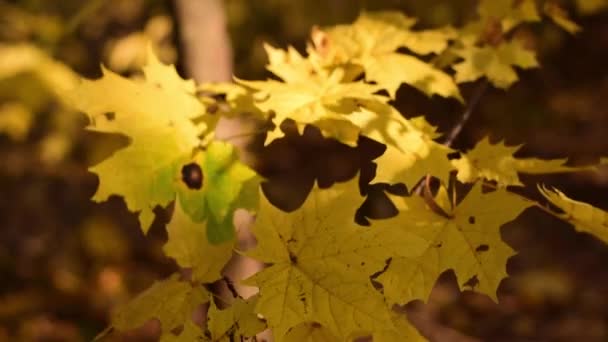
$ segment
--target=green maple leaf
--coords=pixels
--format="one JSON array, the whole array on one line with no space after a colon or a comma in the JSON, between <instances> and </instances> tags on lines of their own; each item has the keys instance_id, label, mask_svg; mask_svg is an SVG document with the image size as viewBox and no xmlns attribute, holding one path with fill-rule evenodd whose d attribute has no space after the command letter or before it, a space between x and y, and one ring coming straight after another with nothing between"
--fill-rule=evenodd
<instances>
[{"instance_id":1,"label":"green maple leaf","mask_svg":"<svg viewBox=\"0 0 608 342\"><path fill-rule=\"evenodd\" d=\"M142 230L146 232L154 219L153 208L158 205L165 206L174 199L177 182L181 165L191 158L193 150L199 143L199 136L211 128L204 125L195 125L192 120L204 113L204 106L194 97L195 87L193 82L179 79L173 67L163 66L150 53L148 65L144 69L145 80L137 81L124 78L103 68L103 77L97 81L83 80L70 97L72 103L77 109L86 113L91 121L89 129L105 133L119 134L128 136L131 142L128 146L115 152L112 156L92 167L90 171L98 175L100 182L98 189L93 198L96 202L105 201L111 195L119 195L123 197L130 211L139 212L139 219Z\"/></svg>"},{"instance_id":2,"label":"green maple leaf","mask_svg":"<svg viewBox=\"0 0 608 342\"><path fill-rule=\"evenodd\" d=\"M523 186L519 178L518 173L541 174L571 172L594 169L594 166L574 167L565 166L566 159L544 160L533 158L514 158L514 153L521 148L521 145L508 147L503 143L491 144L488 137L487 137L477 143L473 149L465 154L459 159L452 160L453 166L458 170L457 179L464 183L473 182L480 178L495 181L501 186L507 186L512 185Z\"/></svg>"},{"instance_id":3,"label":"green maple leaf","mask_svg":"<svg viewBox=\"0 0 608 342\"><path fill-rule=\"evenodd\" d=\"M164 246L163 250L167 256L175 259L179 266L183 268L192 268L192 280L203 283L210 283L221 278L221 271L232 256L233 252L234 239L220 244L211 244L207 236L207 222L193 222L191 218L183 211L180 201L177 200L171 222L167 225L168 241ZM233 229L231 224L228 229ZM232 224L232 218L229 223Z\"/></svg>"},{"instance_id":4,"label":"green maple leaf","mask_svg":"<svg viewBox=\"0 0 608 342\"><path fill-rule=\"evenodd\" d=\"M365 69L366 80L375 82L384 89L394 98L397 90L402 83L410 84L428 95L437 94L444 97L453 97L462 100L459 90L451 77L442 71L414 56L395 52L401 47L405 47L418 54L423 55L442 52L447 46L449 40L455 38L455 31L449 28L424 31L411 31L416 19L409 18L398 12L379 12L373 13L363 12L352 25L340 25L327 29L327 43L317 48L322 55L327 55L326 59L335 64L346 63L359 64Z\"/></svg>"},{"instance_id":5,"label":"green maple leaf","mask_svg":"<svg viewBox=\"0 0 608 342\"><path fill-rule=\"evenodd\" d=\"M312 124L318 126L324 135L333 137L350 146L355 146L358 138L358 128L349 121L348 115L357 110L359 101L386 102L387 98L373 94L381 88L362 82L342 82L344 75L344 69L334 69L326 78L321 76L302 80L294 77L291 82L267 81L239 81L239 83L256 90L256 104L259 109L265 112L271 111L276 114L273 121L277 127L274 134L269 134L266 140L266 144L283 135L278 128L283 121L288 118L295 121L302 132L306 124Z\"/></svg>"},{"instance_id":6,"label":"green maple leaf","mask_svg":"<svg viewBox=\"0 0 608 342\"><path fill-rule=\"evenodd\" d=\"M456 73L455 78L458 83L469 82L485 77L495 86L499 88L507 88L519 79L513 66L521 67L525 69L539 67L534 53L525 49L520 41L514 40L513 41L502 43L495 47L491 46L478 47L468 46L454 51L465 60L452 66Z\"/></svg>"},{"instance_id":7,"label":"green maple leaf","mask_svg":"<svg viewBox=\"0 0 608 342\"><path fill-rule=\"evenodd\" d=\"M363 110L352 115L354 123L361 127L361 134L387 145L386 152L375 160L377 166L375 182L404 183L410 190L425 174L430 174L439 178L447 184L449 172L452 167L447 156L453 150L434 141L438 136L436 129L422 118L417 118L410 120L403 118L400 113L390 106L377 107L373 108L374 112Z\"/></svg>"},{"instance_id":8,"label":"green maple leaf","mask_svg":"<svg viewBox=\"0 0 608 342\"><path fill-rule=\"evenodd\" d=\"M288 330L302 323L316 322L328 329L331 334L343 339L397 329L391 319L391 310L386 304L382 295L373 288L369 277L384 267L387 259L394 256L411 257L417 255L426 244L423 240L401 229L397 229L383 221L375 222L371 229L357 226L354 221L355 212L362 202L356 179L343 184L338 184L329 189L314 188L302 207L291 213L282 212L263 199L253 231L259 244L247 255L272 265L251 277L246 283L260 287L260 293L256 311L264 316L277 341L288 340L284 337Z\"/></svg>"},{"instance_id":9,"label":"green maple leaf","mask_svg":"<svg viewBox=\"0 0 608 342\"><path fill-rule=\"evenodd\" d=\"M151 319L157 318L160 322L163 335L170 339L171 331L178 328L192 324L192 313L199 306L209 300L209 295L205 289L201 287L194 287L189 283L180 281L178 273L170 277L171 278L156 282L150 287L129 302L117 308L113 313L111 319L111 324L118 330L123 331L135 329L141 326Z\"/></svg>"},{"instance_id":10,"label":"green maple leaf","mask_svg":"<svg viewBox=\"0 0 608 342\"><path fill-rule=\"evenodd\" d=\"M189 188L186 184L181 184L177 190L181 205L185 213L189 215L193 222L206 222L207 239L214 244L222 243L233 239L235 235L232 217L235 210L239 208L255 210L258 198L258 188L260 179L255 172L239 161L237 150L229 143L218 141L214 141L207 147L206 151L199 153L189 165L197 164L202 172L202 188Z\"/></svg>"},{"instance_id":11,"label":"green maple leaf","mask_svg":"<svg viewBox=\"0 0 608 342\"><path fill-rule=\"evenodd\" d=\"M608 244L608 213L603 210L586 203L574 200L568 197L557 189L550 189L545 187L539 186L539 191L553 204L562 210L564 214L557 214L564 220L572 224L577 231L590 234L596 237L602 241Z\"/></svg>"},{"instance_id":12,"label":"green maple leaf","mask_svg":"<svg viewBox=\"0 0 608 342\"><path fill-rule=\"evenodd\" d=\"M526 208L533 204L503 190L482 194L481 185L477 184L454 210L444 209L450 217L441 216L430 209L421 197L393 197L393 201L400 211L397 216L388 220L404 229L421 237L427 242L423 254L413 258L394 257L388 269L376 279L384 285L384 293L389 302L403 304L414 299L427 299L439 275L444 271L450 269L454 270L461 288L472 279L476 279L475 290L485 294L496 300L496 290L500 282L506 275L506 260L514 254L512 249L501 240L500 229L502 225L514 219Z\"/></svg>"},{"instance_id":13,"label":"green maple leaf","mask_svg":"<svg viewBox=\"0 0 608 342\"><path fill-rule=\"evenodd\" d=\"M254 311L258 298L259 297L255 296L246 300L238 298L227 308L222 310L218 309L214 301L212 301L208 312L208 329L211 335L212 341L232 341L239 338L247 338L252 337L266 329L266 324L257 315ZM234 339L230 339L231 332Z\"/></svg>"}]
</instances>

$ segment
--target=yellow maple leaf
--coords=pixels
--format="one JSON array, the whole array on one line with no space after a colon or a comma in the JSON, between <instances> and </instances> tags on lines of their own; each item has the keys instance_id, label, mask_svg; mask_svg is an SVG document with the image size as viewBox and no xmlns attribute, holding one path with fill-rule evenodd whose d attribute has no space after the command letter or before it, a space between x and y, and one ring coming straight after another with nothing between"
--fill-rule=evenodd
<instances>
[{"instance_id":1,"label":"yellow maple leaf","mask_svg":"<svg viewBox=\"0 0 608 342\"><path fill-rule=\"evenodd\" d=\"M31 73L47 85L49 91L53 92L59 100L65 101L65 94L73 89L78 83L78 75L65 65L55 60L45 52L33 45L27 44L17 44L13 45L5 44L0 44L0 79L9 78L21 73Z\"/></svg>"},{"instance_id":2,"label":"yellow maple leaf","mask_svg":"<svg viewBox=\"0 0 608 342\"><path fill-rule=\"evenodd\" d=\"M564 213L558 215L572 224L577 231L590 234L596 237L602 241L608 244L608 212L593 206L587 203L577 201L570 198L557 189L551 189L538 185L539 191L553 204L561 209Z\"/></svg>"},{"instance_id":3,"label":"yellow maple leaf","mask_svg":"<svg viewBox=\"0 0 608 342\"><path fill-rule=\"evenodd\" d=\"M427 243L418 237L381 220L374 223L371 228L358 227L353 220L355 212L363 200L359 193L357 178L346 183L338 184L328 189L314 188L302 207L291 213L285 213L272 206L267 200L263 200L253 231L259 244L248 255L271 265L248 279L246 283L260 287L260 293L256 311L265 317L277 341L286 340L285 335L288 330L302 323L317 322L335 336L344 339L397 329L391 319L391 310L380 293L374 289L369 277L383 268L390 257L415 257Z\"/></svg>"},{"instance_id":4,"label":"yellow maple leaf","mask_svg":"<svg viewBox=\"0 0 608 342\"><path fill-rule=\"evenodd\" d=\"M523 186L519 178L518 173L541 174L571 172L576 172L584 170L593 170L594 166L573 167L565 166L566 159L545 160L534 158L514 158L514 153L521 148L521 145L508 147L503 143L491 144L488 137L487 137L477 143L473 149L465 154L459 159L452 160L452 165L458 170L457 179L464 183L473 182L480 178L496 181L499 186L507 186L512 185L519 186Z\"/></svg>"},{"instance_id":5,"label":"yellow maple leaf","mask_svg":"<svg viewBox=\"0 0 608 342\"><path fill-rule=\"evenodd\" d=\"M114 153L111 157L89 169L100 177L100 185L93 199L97 201L103 201L114 194L123 196L130 211L140 211L139 218L143 232L147 231L154 218L153 209L156 205L165 206L175 198L175 185L179 177L179 170L182 164L190 159L193 149L199 145L199 136L208 131L211 127L195 125L192 120L204 114L204 107L194 95L194 83L180 79L172 66L163 66L150 52L149 63L144 69L145 80L141 81L127 79L104 68L102 78L97 80L82 80L80 84L70 95L70 101L75 108L86 113L91 121L88 129L100 132L127 135L130 139L130 145Z\"/></svg>"},{"instance_id":6,"label":"yellow maple leaf","mask_svg":"<svg viewBox=\"0 0 608 342\"><path fill-rule=\"evenodd\" d=\"M514 254L512 249L501 239L500 226L514 219L526 208L533 204L503 190L486 193L482 192L481 186L477 184L453 210L447 212L449 217L441 216L430 209L421 197L400 197L392 196L393 202L400 211L398 215L387 221L425 239L427 243L423 254L413 258L407 257L394 257L386 271L376 279L383 284L386 298L392 303L404 304L413 299L427 299L439 275L444 271L450 269L454 270L461 288L465 288L465 284L470 284L473 289L487 295L496 300L496 290L500 282L506 275L506 260Z\"/></svg>"},{"instance_id":7,"label":"yellow maple leaf","mask_svg":"<svg viewBox=\"0 0 608 342\"><path fill-rule=\"evenodd\" d=\"M579 32L582 28L577 24L570 19L567 12L556 3L551 1L549 1L544 4L543 10L546 15L550 17L553 22L568 32L572 34Z\"/></svg>"},{"instance_id":8,"label":"yellow maple leaf","mask_svg":"<svg viewBox=\"0 0 608 342\"><path fill-rule=\"evenodd\" d=\"M520 41L515 40L502 43L497 46L487 46L479 47L471 46L455 50L457 54L465 60L452 66L456 73L455 78L458 83L469 82L485 77L495 86L499 88L507 88L519 79L513 66L515 66L526 69L538 67L538 63L535 56L534 52L526 50Z\"/></svg>"},{"instance_id":9,"label":"yellow maple leaf","mask_svg":"<svg viewBox=\"0 0 608 342\"><path fill-rule=\"evenodd\" d=\"M389 95L394 98L397 90L402 83L408 84L420 90L429 96L435 94L445 97L453 97L463 101L459 91L451 76L414 56L396 52L399 48L406 47L415 53L422 55L442 52L447 46L449 40L455 38L455 31L450 28L443 28L435 30L415 31L411 29L416 20L405 16L400 12L363 12L352 25L340 25L326 29L326 38L321 40L324 44L316 43L317 53L325 56L325 60L329 63L338 65L343 63L360 64L365 71L366 80L374 82L388 91Z\"/></svg>"},{"instance_id":10,"label":"yellow maple leaf","mask_svg":"<svg viewBox=\"0 0 608 342\"><path fill-rule=\"evenodd\" d=\"M500 20L502 28L502 32L507 32L521 23L526 22L533 22L540 21L540 17L537 10L535 0L481 0L478 6L478 13L480 14L482 22L489 20Z\"/></svg>"},{"instance_id":11,"label":"yellow maple leaf","mask_svg":"<svg viewBox=\"0 0 608 342\"><path fill-rule=\"evenodd\" d=\"M252 337L266 329L265 323L257 315L254 311L258 298L259 297L255 296L245 300L238 298L227 308L220 310L212 300L210 306L208 313L208 327L212 341L233 341L245 337Z\"/></svg>"},{"instance_id":12,"label":"yellow maple leaf","mask_svg":"<svg viewBox=\"0 0 608 342\"><path fill-rule=\"evenodd\" d=\"M373 106L374 113L364 109L351 115L352 119L361 129L361 134L387 145L386 152L375 160L377 164L375 182L404 183L410 190L423 177L427 174L436 176L447 184L449 171L452 167L447 156L453 150L434 141L437 137L436 128L432 126L422 118L406 119L392 107L388 106Z\"/></svg>"},{"instance_id":13,"label":"yellow maple leaf","mask_svg":"<svg viewBox=\"0 0 608 342\"><path fill-rule=\"evenodd\" d=\"M314 62L314 59L304 57L294 48L290 45L286 50L275 48L265 42L264 47L268 57L269 62L266 68L287 83L307 82L311 79L317 79L327 77L327 71L318 64Z\"/></svg>"},{"instance_id":14,"label":"yellow maple leaf","mask_svg":"<svg viewBox=\"0 0 608 342\"><path fill-rule=\"evenodd\" d=\"M171 335L171 331L178 328L191 325L193 311L199 306L209 300L209 293L202 287L193 287L190 283L179 280L179 275L175 274L170 277L162 281L158 281L130 301L118 307L112 314L111 320L112 326L121 331L129 330L138 328L148 321L155 318L159 320L161 325L162 335ZM188 329L190 335L193 329Z\"/></svg>"},{"instance_id":15,"label":"yellow maple leaf","mask_svg":"<svg viewBox=\"0 0 608 342\"><path fill-rule=\"evenodd\" d=\"M191 268L193 280L203 283L210 283L221 278L221 271L232 256L234 239L220 244L213 244L208 241L207 234L207 221L199 222L195 222L183 211L180 199L176 200L175 209L171 221L167 226L168 242L163 246L163 250L167 256L175 259L179 266L183 268Z\"/></svg>"},{"instance_id":16,"label":"yellow maple leaf","mask_svg":"<svg viewBox=\"0 0 608 342\"><path fill-rule=\"evenodd\" d=\"M577 11L584 15L592 15L604 9L608 8L608 3L604 0L575 0Z\"/></svg>"},{"instance_id":17,"label":"yellow maple leaf","mask_svg":"<svg viewBox=\"0 0 608 342\"><path fill-rule=\"evenodd\" d=\"M345 70L337 68L326 77L310 78L304 80L293 78L293 82L265 81L239 81L239 83L256 90L256 106L265 112L273 112L277 115L272 119L276 126L275 133L267 137L266 144L283 135L281 134L278 126L286 119L291 119L295 121L302 133L305 124L313 124L320 128L324 135L333 137L350 146L355 146L358 135L358 128L349 121L349 114L358 110L360 101L381 102L387 101L386 97L373 94L379 90L378 86L373 85L362 82L342 82ZM341 133L336 137L335 132Z\"/></svg>"}]
</instances>

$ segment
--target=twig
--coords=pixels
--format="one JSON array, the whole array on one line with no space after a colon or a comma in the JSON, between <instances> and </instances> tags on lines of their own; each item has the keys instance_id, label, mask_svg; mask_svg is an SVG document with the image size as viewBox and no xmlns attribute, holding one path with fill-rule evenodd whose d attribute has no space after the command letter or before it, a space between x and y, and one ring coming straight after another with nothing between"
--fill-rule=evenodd
<instances>
[{"instance_id":1,"label":"twig","mask_svg":"<svg viewBox=\"0 0 608 342\"><path fill-rule=\"evenodd\" d=\"M474 110L477 106L483 94L486 90L489 84L487 80L483 80L479 85L473 94L463 114L461 119L449 134L444 144L449 147L451 147L455 140L461 132L464 126L470 118Z\"/></svg>"},{"instance_id":2,"label":"twig","mask_svg":"<svg viewBox=\"0 0 608 342\"><path fill-rule=\"evenodd\" d=\"M83 5L74 16L71 17L66 25L62 35L64 37L74 33L74 32L82 22L92 15L104 4L104 0L92 0Z\"/></svg>"},{"instance_id":3,"label":"twig","mask_svg":"<svg viewBox=\"0 0 608 342\"><path fill-rule=\"evenodd\" d=\"M452 129L443 145L451 147L454 142L458 136L461 132L464 126L470 118L474 110L477 106L483 94L486 90L489 84L487 80L483 80L479 85L468 103L466 108L462 115L460 121ZM422 195L424 188L428 182L420 182L412 189L412 193L414 193L418 195Z\"/></svg>"}]
</instances>

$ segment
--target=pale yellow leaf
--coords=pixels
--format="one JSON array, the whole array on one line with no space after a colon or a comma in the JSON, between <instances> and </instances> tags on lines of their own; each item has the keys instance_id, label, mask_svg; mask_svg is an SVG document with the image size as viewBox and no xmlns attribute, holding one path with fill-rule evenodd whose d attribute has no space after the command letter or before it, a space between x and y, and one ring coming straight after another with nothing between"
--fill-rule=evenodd
<instances>
[{"instance_id":1,"label":"pale yellow leaf","mask_svg":"<svg viewBox=\"0 0 608 342\"><path fill-rule=\"evenodd\" d=\"M570 198L557 189L551 189L539 185L539 191L553 204L561 209L564 213L559 215L565 220L571 223L577 231L592 235L604 242L608 244L608 212L584 202L577 201Z\"/></svg>"},{"instance_id":2,"label":"pale yellow leaf","mask_svg":"<svg viewBox=\"0 0 608 342\"><path fill-rule=\"evenodd\" d=\"M523 186L517 173L540 174L574 172L594 169L594 166L573 167L569 166L565 166L566 159L545 160L534 158L515 158L513 154L522 147L520 146L507 146L503 143L491 144L488 137L482 140L470 151L465 154L459 159L452 160L452 164L458 171L457 178L460 182L467 183L473 182L480 178L496 181L499 186L507 186L512 185L519 186Z\"/></svg>"}]
</instances>

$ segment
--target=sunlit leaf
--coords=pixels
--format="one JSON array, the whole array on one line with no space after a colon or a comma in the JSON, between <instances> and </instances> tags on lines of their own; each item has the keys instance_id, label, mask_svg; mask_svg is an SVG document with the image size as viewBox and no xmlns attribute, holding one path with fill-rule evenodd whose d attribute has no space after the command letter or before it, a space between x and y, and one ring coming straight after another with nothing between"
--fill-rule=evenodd
<instances>
[{"instance_id":1,"label":"sunlit leaf","mask_svg":"<svg viewBox=\"0 0 608 342\"><path fill-rule=\"evenodd\" d=\"M490 46L478 47L472 46L460 49L455 52L465 60L454 65L453 68L456 72L455 78L458 83L469 82L485 77L495 86L499 88L507 88L519 79L514 67L519 67L525 69L539 67L534 52L525 49L520 41L514 40L513 41L502 43L496 47Z\"/></svg>"},{"instance_id":2,"label":"sunlit leaf","mask_svg":"<svg viewBox=\"0 0 608 342\"><path fill-rule=\"evenodd\" d=\"M457 177L458 180L465 183L472 182L480 178L495 181L501 186L507 186L512 185L523 186L519 178L518 173L541 174L575 172L594 169L594 166L575 167L565 166L566 159L545 160L534 158L517 158L513 156L522 146L507 146L503 143L491 144L488 137L482 140L470 151L465 154L459 159L452 160L453 166L458 170Z\"/></svg>"},{"instance_id":3,"label":"sunlit leaf","mask_svg":"<svg viewBox=\"0 0 608 342\"><path fill-rule=\"evenodd\" d=\"M264 199L253 230L258 242L257 248L247 254L270 265L247 281L261 288L256 311L265 317L277 341L285 340L286 332L297 325L313 321L328 329L331 334L343 339L395 329L391 316L391 311L384 301L383 296L373 288L369 278L373 273L382 269L391 256L414 257L425 247L425 241L382 220L375 222L371 229L357 226L354 221L354 214L362 201L356 179L343 184L338 184L328 189L314 189L301 208L291 213L281 212Z\"/></svg>"}]
</instances>

